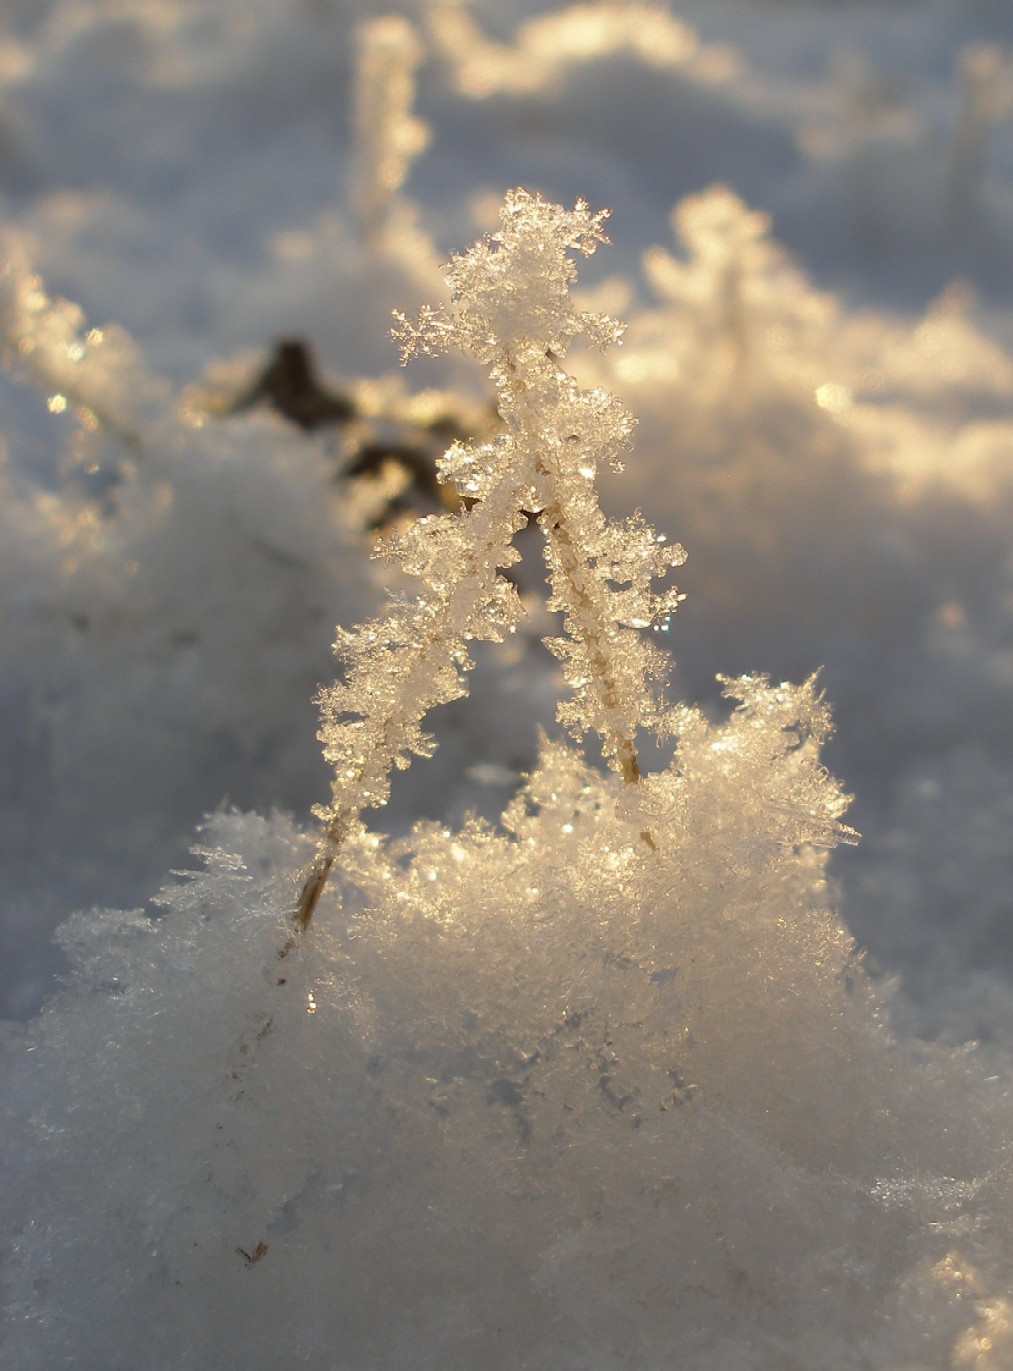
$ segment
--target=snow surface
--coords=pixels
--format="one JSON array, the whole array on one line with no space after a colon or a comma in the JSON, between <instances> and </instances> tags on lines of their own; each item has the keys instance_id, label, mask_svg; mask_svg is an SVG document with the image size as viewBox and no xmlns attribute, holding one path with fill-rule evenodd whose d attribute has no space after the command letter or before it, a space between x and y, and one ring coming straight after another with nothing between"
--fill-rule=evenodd
<instances>
[{"instance_id":1,"label":"snow surface","mask_svg":"<svg viewBox=\"0 0 1013 1371\"><path fill-rule=\"evenodd\" d=\"M402 1366L1013 1367L1009 1169L1013 932L1013 10L996 0L688 0L664 6L414 2L371 40L403 74L386 104L364 93L357 22L390 12L365 0L28 0L5 5L0 40L0 181L5 271L0 283L0 519L1 993L10 1028L3 1060L10 1328L0 1353L9 1366ZM333 677L333 631L379 612L393 573L370 559L368 525L385 492L337 476L362 441L432 442L425 418L445 403L482 417L492 393L483 373L452 357L397 370L389 314L447 300L439 263L493 226L506 189L521 185L558 203L610 206L612 246L581 267L580 305L628 320L623 347L567 359L581 383L610 389L640 421L625 474L601 480L610 514L643 513L684 547L671 695L696 703L684 787L661 795L684 834L663 873L637 886L636 919L598 884L573 886L580 835L600 857L610 785L547 753L573 806L572 835L536 828L545 883L522 863L515 878L536 903L506 929L495 918L507 837L466 827L457 875L431 861L469 806L494 821L537 756L537 724L552 730L560 685L538 612L504 657L481 651L470 695L432 720L441 748L398 780L381 825L403 835L420 815L437 823L387 857L407 911L396 936L365 847L345 885L347 918L313 931L263 1042L265 969L281 942L286 897L313 845L300 825L328 790L311 697ZM837 727L822 757L856 797L847 819L865 836L824 863L773 784L758 790L717 766L727 716L716 674L805 682L818 667ZM282 337L307 341L330 388L356 397L356 424L304 432L265 407L227 414ZM228 803L203 836L208 872L163 887L206 814ZM444 906L436 928L416 887L432 869ZM249 1085L229 1085L236 1052L260 1046ZM543 572L522 540L521 592L533 599ZM37 1016L71 962L77 979Z\"/></svg>"}]
</instances>

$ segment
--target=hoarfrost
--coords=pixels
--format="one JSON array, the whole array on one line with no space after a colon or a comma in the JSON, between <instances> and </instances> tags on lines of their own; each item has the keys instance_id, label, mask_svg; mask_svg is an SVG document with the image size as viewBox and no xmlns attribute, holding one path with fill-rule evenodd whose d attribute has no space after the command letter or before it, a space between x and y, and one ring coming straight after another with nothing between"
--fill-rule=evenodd
<instances>
[{"instance_id":1,"label":"hoarfrost","mask_svg":"<svg viewBox=\"0 0 1013 1371\"><path fill-rule=\"evenodd\" d=\"M301 801L317 784L296 712L326 668L328 625L373 611L330 521L331 489L316 458L266 419L193 429L147 366L191 376L193 359L263 344L285 319L345 373L388 367L376 316L439 295L433 243L495 187L537 174L542 192L624 205L623 241L644 245L677 195L692 261L655 249L647 263L661 309L638 310L632 262L592 306L633 317L625 349L577 359L582 384L616 391L640 416L635 498L693 548L691 613L680 615L680 686L696 698L719 665L801 677L820 661L844 726L838 760L866 798L864 851L843 866L846 901L825 874L844 803L813 762L827 722L818 691L743 680L732 720L675 708L676 768L634 787L604 778L554 741L498 828L428 825L398 847L358 830L347 838L337 899L286 957L288 903L313 843L283 818L221 813L201 837L205 871L170 887L164 914L80 914L61 936L77 970L38 1022L5 1030L3 1233L9 1238L3 1360L20 1367L393 1365L885 1369L1009 1367L1009 813L1009 353L993 341L1009 324L1009 164L1000 6L681 4L704 32L752 46L755 63L707 45L654 5L574 5L493 44L455 3L413 7L444 69L423 86L422 111L439 136L421 215L392 195L380 244L331 206L337 91L353 86L350 4L149 5L130 17L63 0L15 7L2 51L4 202L55 288L128 325L145 354L108 328L98 349L75 307L50 300L23 257L3 281L7 343L48 329L46 345L7 356L41 391L47 426L21 426L21 391L5 406L3 503L6 911L5 981L21 987L29 931L82 898L135 901L195 811L229 788L242 804ZM888 989L868 979L832 904L918 999L892 1015L952 1041L993 1034L980 1051L926 1047L894 1035ZM517 763L519 721L548 703L549 673L531 671L509 714L487 702L474 755ZM469 502L493 491L501 442L456 446L443 467ZM818 71L837 38L872 55L835 106ZM767 214L822 284L876 301L866 314L814 288L767 234ZM439 579L435 534L402 551L425 582ZM10 326L13 280L43 312ZM414 120L406 100L383 136ZM432 808L450 803L439 773Z\"/></svg>"},{"instance_id":2,"label":"hoarfrost","mask_svg":"<svg viewBox=\"0 0 1013 1371\"><path fill-rule=\"evenodd\" d=\"M26 1371L55 1364L271 1367L335 1357L348 1367L392 1367L426 1354L445 1366L644 1367L943 1367L1008 1365L1009 1115L1006 1078L986 1080L965 1054L900 1042L845 929L828 910L824 844L833 840L844 801L818 760L828 716L817 692L748 680L733 685L741 706L721 725L684 706L677 765L636 788L658 848L637 843L618 778L600 775L563 743L551 743L500 828L424 826L389 850L365 832L350 838L341 863L341 895L279 963L291 887L308 843L287 820L221 813L202 837L206 873L166 888L161 919L98 912L75 919L62 937L78 967L73 984L7 1046L7 1147L22 1159L4 1201L9 1257L7 1358Z\"/></svg>"}]
</instances>

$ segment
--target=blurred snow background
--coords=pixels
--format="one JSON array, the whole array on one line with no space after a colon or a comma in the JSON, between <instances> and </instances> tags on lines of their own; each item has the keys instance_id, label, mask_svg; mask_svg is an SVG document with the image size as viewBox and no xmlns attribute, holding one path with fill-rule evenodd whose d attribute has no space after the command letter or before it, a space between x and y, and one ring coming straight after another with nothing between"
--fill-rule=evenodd
<instances>
[{"instance_id":1,"label":"blurred snow background","mask_svg":"<svg viewBox=\"0 0 1013 1371\"><path fill-rule=\"evenodd\" d=\"M376 613L389 573L369 561L370 528L389 497L423 508L431 495L381 467L373 483L342 475L367 448L433 448L446 418L468 430L489 422L484 378L450 361L396 373L389 313L442 299L440 261L490 227L508 186L612 208L613 244L581 272L585 300L630 321L623 349L574 359L579 376L613 388L641 422L627 472L605 496L617 513L635 504L690 552L678 579L688 598L672 626L673 692L723 717L715 675L757 671L800 682L819 666L839 729L824 758L857 799L849 815L864 841L832 857L833 904L882 977L899 979L898 1026L950 1044L978 1040L1003 1063L1013 1044L1013 10L996 0L676 0L671 6L414 0L388 35L418 81L412 124L356 95L356 24L394 7L334 0L22 0L7 0L0 33L0 186L4 271L0 286L0 497L0 1016L28 1020L65 967L50 935L75 909L144 906L187 853L202 817L221 803L304 815L327 791L311 695L332 676L332 627ZM403 832L416 818L498 813L554 711L558 677L533 637L480 665L470 698L437 722L441 752L401 780L381 826ZM264 404L227 411L260 377L282 338L307 343L329 394L349 397L355 419L306 431ZM296 842L280 820L258 837L255 819L217 820L252 864ZM371 181L374 148L401 130L406 181L399 193ZM999 1146L968 1142L964 1169L977 1175ZM946 1104L960 1132L965 1086L956 1081ZM948 1213L964 1201L942 1187L932 1201ZM780 1172L757 1165L757 1194ZM918 1288L904 1317L919 1329Z\"/></svg>"},{"instance_id":2,"label":"blurred snow background","mask_svg":"<svg viewBox=\"0 0 1013 1371\"><path fill-rule=\"evenodd\" d=\"M412 389L451 384L478 410L489 398L481 378L440 366L395 380L388 311L441 298L440 259L490 224L504 189L518 183L556 200L612 206L614 246L584 273L591 294L631 324L624 351L586 364L640 416L639 444L615 507L635 502L691 552L680 582L689 598L672 632L677 694L713 703L715 673L757 669L798 681L820 665L839 726L827 760L857 797L852 818L866 840L836 863L843 915L878 967L901 977L916 1026L957 1040L1010 1033L1007 987L1013 964L1013 539L1011 533L1013 75L1011 10L989 0L876 4L701 0L672 7L411 4L418 118L429 128L404 190L371 226L355 146L355 23L387 8L316 0L216 4L7 3L0 50L0 206L6 228L2 617L2 997L8 1016L30 1015L53 982L52 928L78 905L143 903L188 845L194 825L221 801L305 812L325 787L310 696L330 676L332 627L370 613L382 596L354 494L333 479L348 438L334 427L305 434L272 412L208 417L192 396L209 378L233 396L257 375L280 337L304 339L334 387L379 383L362 408L391 414ZM402 786L386 825L503 802L503 784L486 797L465 772L500 778L533 758L532 718L550 718L555 688L548 659L531 652L449 717L437 772ZM79 307L54 323L41 295Z\"/></svg>"}]
</instances>

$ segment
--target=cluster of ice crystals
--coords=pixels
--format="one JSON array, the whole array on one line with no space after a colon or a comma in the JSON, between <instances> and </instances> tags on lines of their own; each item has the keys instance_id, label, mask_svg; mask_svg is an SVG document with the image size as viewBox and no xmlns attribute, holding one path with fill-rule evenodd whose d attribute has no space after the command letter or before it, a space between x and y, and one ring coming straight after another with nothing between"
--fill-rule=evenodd
<instances>
[{"instance_id":1,"label":"cluster of ice crystals","mask_svg":"<svg viewBox=\"0 0 1013 1371\"><path fill-rule=\"evenodd\" d=\"M452 318L424 319L416 331L402 319L398 329L407 350L455 344L491 366L501 413L509 432L495 447L475 452L459 447L450 454L443 469L476 493L489 488L494 463L514 470L516 498L536 513L545 539L551 591L550 608L563 612L565 634L550 644L561 660L572 697L560 710L561 720L578 736L593 730L603 738L606 754L631 780L636 759L631 744L639 725L660 727L661 715L647 682L665 675L665 662L640 632L674 611L679 598L674 590L656 596L649 584L685 559L681 548L664 544L639 514L622 525L608 521L599 507L594 478L601 463L615 467L632 434L633 419L615 397L600 389L582 390L556 363L578 333L603 346L621 337L622 327L606 315L576 312L569 293L576 276L572 250L589 255L604 241L604 211L592 215L582 201L570 212L519 189L508 194L497 233L453 261L447 278L457 310Z\"/></svg>"},{"instance_id":2,"label":"cluster of ice crystals","mask_svg":"<svg viewBox=\"0 0 1013 1371\"><path fill-rule=\"evenodd\" d=\"M452 259L446 278L457 308L452 319L442 312L425 311L416 326L400 315L395 335L401 344L403 361L418 351L434 355L452 345L497 369L497 385L507 384L498 375L499 368L519 364L531 355L550 353L563 358L574 335L585 335L603 347L621 337L622 327L606 315L576 311L569 290L578 275L570 250L589 256L607 239L603 226L609 211L591 212L582 200L570 211L519 188L508 193L497 233Z\"/></svg>"}]
</instances>

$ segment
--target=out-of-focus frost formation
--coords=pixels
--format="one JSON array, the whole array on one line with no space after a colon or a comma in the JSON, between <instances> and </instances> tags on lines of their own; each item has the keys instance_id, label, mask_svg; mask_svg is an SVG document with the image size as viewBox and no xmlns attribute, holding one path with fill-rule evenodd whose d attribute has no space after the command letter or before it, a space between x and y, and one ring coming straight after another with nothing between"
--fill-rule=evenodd
<instances>
[{"instance_id":1,"label":"out-of-focus frost formation","mask_svg":"<svg viewBox=\"0 0 1013 1371\"><path fill-rule=\"evenodd\" d=\"M87 329L75 307L50 299L15 249L3 276L0 323L15 379L32 380L46 398L48 439L61 450L55 486L10 466L3 474L2 527L4 581L3 690L10 714L9 779L1 846L9 872L5 966L12 1011L38 991L34 954L23 945L23 925L62 918L67 891L86 901L110 891L129 898L154 849L170 862L196 809L213 808L226 794L249 803L297 802L305 774L316 772L310 745L280 722L295 711L312 735L312 710L306 706L326 659L333 609L344 604L352 615L373 597L361 539L344 523L328 468L271 421L257 417L215 425L170 398L169 388L149 375L134 343L120 329ZM34 398L11 388L21 403Z\"/></svg>"},{"instance_id":2,"label":"out-of-focus frost formation","mask_svg":"<svg viewBox=\"0 0 1013 1371\"><path fill-rule=\"evenodd\" d=\"M414 71L425 55L412 26L404 18L389 16L362 24L358 31L359 56L356 69L355 111L357 127L355 193L361 231L367 240L380 239L393 197L404 182L410 162L425 149L428 139L428 127L414 116Z\"/></svg>"},{"instance_id":3,"label":"out-of-focus frost formation","mask_svg":"<svg viewBox=\"0 0 1013 1371\"><path fill-rule=\"evenodd\" d=\"M1011 1367L1010 1053L1013 1048L1013 446L1013 12L1001 4L718 0L560 5L540 0L240 0L209 6L193 0L16 0L0 33L0 863L0 1011L28 1023L5 1027L2 1059L4 1295L0 1361L13 1367L520 1366L912 1370ZM557 636L530 530L519 530L508 590L518 629L501 644L472 643L471 695L432 712L437 753L396 780L384 815L393 843L351 824L338 872L307 934L293 943L291 910L315 844L300 822L327 787L310 697L331 675L333 623L384 623L383 600L429 584L449 510L488 498L498 457L521 431L552 452L542 401L603 394L602 420L637 414L636 450L621 484L598 461L602 520L635 507L690 549L674 631L636 629L678 649L674 693L701 704L657 711L676 741L657 754L638 730L639 783L583 760L553 721L561 695L575 731L596 726L576 657L545 655L537 639ZM520 185L541 205L611 205L616 248L589 264L562 315L531 273L485 301L503 323L544 306L556 327L533 351L529 407L452 351L398 376L386 333L392 308L420 321L431 352L455 310L438 263L495 223L506 187ZM328 423L293 426L259 383L292 342L316 359ZM627 318L622 348L588 349L566 319ZM848 818L866 837L839 859L843 799L818 757L858 795ZM423 582L369 558L379 526ZM186 874L148 901L222 798ZM632 557L641 525L615 551Z\"/></svg>"}]
</instances>

